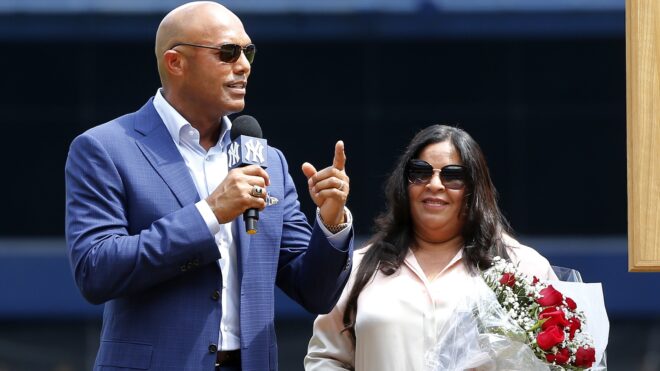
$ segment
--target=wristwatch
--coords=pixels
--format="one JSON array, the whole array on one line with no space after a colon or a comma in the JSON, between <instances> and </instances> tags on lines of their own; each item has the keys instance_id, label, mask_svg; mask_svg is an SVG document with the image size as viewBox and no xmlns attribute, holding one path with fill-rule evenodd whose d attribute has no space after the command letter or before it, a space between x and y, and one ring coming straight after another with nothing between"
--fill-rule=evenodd
<instances>
[{"instance_id":1,"label":"wristwatch","mask_svg":"<svg viewBox=\"0 0 660 371\"><path fill-rule=\"evenodd\" d=\"M344 229L349 226L349 222L340 223L335 225L328 225L323 219L320 213L320 209L318 207L317 210L317 215L319 219L323 224L327 230L334 234L338 233ZM344 217L347 221L350 217ZM346 210L345 208L345 212L346 214Z\"/></svg>"}]
</instances>

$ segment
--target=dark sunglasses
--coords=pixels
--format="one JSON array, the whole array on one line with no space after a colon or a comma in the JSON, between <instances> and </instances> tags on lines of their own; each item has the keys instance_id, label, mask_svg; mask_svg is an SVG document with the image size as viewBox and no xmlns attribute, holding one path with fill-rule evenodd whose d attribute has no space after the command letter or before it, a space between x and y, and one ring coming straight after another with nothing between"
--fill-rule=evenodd
<instances>
[{"instance_id":1,"label":"dark sunglasses","mask_svg":"<svg viewBox=\"0 0 660 371\"><path fill-rule=\"evenodd\" d=\"M435 172L439 172L440 179L445 188L457 190L465 187L467 175L467 168L461 165L449 165L445 166L440 169L434 169L428 162L417 159L411 159L406 168L406 173L408 180L411 184L426 184L430 182Z\"/></svg>"},{"instance_id":2,"label":"dark sunglasses","mask_svg":"<svg viewBox=\"0 0 660 371\"><path fill-rule=\"evenodd\" d=\"M178 46L182 45L203 48L218 50L219 52L219 58L222 62L229 63L235 63L240 57L242 51L244 53L249 63L252 64L256 53L256 46L253 44L249 44L244 47L237 44L225 44L218 46L203 45L191 43L185 43L181 42L173 45L170 50Z\"/></svg>"}]
</instances>

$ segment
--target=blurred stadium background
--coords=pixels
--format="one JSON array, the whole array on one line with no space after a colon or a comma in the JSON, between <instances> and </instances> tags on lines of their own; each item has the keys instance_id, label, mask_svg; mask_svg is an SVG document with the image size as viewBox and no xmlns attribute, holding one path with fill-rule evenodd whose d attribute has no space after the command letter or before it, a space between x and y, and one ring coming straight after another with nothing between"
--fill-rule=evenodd
<instances>
[{"instance_id":1,"label":"blurred stadium background","mask_svg":"<svg viewBox=\"0 0 660 371\"><path fill-rule=\"evenodd\" d=\"M306 160L324 167L331 159L333 143L340 138L345 140L353 189L349 200L360 242L368 238L372 219L383 208L382 183L399 152L416 131L432 123L458 124L472 134L484 149L506 213L522 241L540 250L553 264L580 269L586 282L602 282L611 323L608 362L611 370L660 370L660 273L627 273L626 211L625 42L624 0L228 0L223 3L239 15L258 48L245 111L259 119L269 143L285 150L299 189L306 189L298 166ZM63 169L69 142L83 130L140 107L159 87L153 51L154 34L161 17L183 0L0 0L0 70L3 76L0 99L5 169L0 188L5 199L0 217L0 371L44 370L67 371L90 370L97 349L102 307L86 304L76 290L67 261L63 236L64 194ZM278 292L277 313L281 371L300 371L313 318ZM303 211L312 216L312 202L301 192Z\"/></svg>"}]
</instances>

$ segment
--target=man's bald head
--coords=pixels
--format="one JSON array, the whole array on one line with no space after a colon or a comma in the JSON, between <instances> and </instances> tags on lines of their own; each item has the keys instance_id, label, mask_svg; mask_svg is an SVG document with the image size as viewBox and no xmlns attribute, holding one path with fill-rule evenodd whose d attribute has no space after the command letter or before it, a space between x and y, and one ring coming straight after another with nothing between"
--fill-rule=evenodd
<instances>
[{"instance_id":1,"label":"man's bald head","mask_svg":"<svg viewBox=\"0 0 660 371\"><path fill-rule=\"evenodd\" d=\"M160 78L163 85L167 80L167 74L163 65L163 57L165 52L175 44L181 42L206 43L212 42L219 31L237 29L243 32L243 26L239 18L228 9L220 4L210 1L195 1L177 7L165 16L158 27L155 44L155 50Z\"/></svg>"}]
</instances>

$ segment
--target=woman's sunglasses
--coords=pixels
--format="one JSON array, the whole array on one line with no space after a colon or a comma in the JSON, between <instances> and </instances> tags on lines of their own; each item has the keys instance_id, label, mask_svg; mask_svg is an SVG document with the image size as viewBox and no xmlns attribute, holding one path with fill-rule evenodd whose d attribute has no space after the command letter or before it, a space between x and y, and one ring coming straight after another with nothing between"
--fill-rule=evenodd
<instances>
[{"instance_id":1,"label":"woman's sunglasses","mask_svg":"<svg viewBox=\"0 0 660 371\"><path fill-rule=\"evenodd\" d=\"M467 172L466 166L458 165L449 165L445 166L440 169L434 169L428 162L417 159L411 159L406 168L406 173L408 181L412 184L426 184L430 182L435 172L438 172L441 181L445 188L457 190L465 187Z\"/></svg>"},{"instance_id":2,"label":"woman's sunglasses","mask_svg":"<svg viewBox=\"0 0 660 371\"><path fill-rule=\"evenodd\" d=\"M237 44L224 44L220 46L200 45L201 44L187 43L181 42L173 45L170 50L178 46L183 45L201 48L213 49L219 51L219 58L222 62L229 63L235 63L240 57L242 51L244 53L249 63L252 64L256 53L256 46L253 44L249 44L244 47Z\"/></svg>"}]
</instances>

